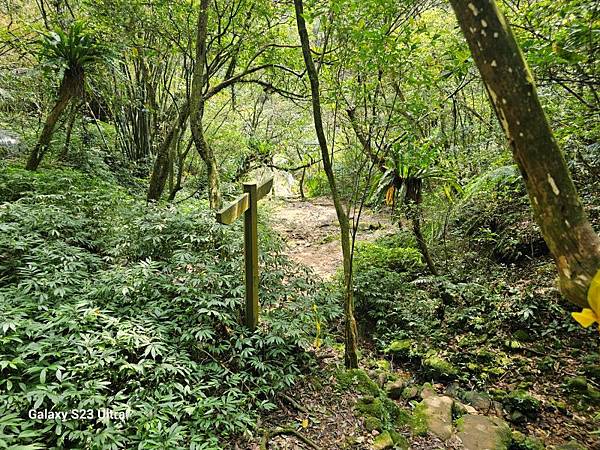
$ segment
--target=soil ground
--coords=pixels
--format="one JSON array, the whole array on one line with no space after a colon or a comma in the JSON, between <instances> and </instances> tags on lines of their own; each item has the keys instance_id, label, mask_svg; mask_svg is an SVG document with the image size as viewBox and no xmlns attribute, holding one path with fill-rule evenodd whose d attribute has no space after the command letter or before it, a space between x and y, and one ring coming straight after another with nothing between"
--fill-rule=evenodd
<instances>
[{"instance_id":1,"label":"soil ground","mask_svg":"<svg viewBox=\"0 0 600 450\"><path fill-rule=\"evenodd\" d=\"M339 240L339 230L336 213L331 199L322 197L304 201L297 199L278 199L273 202L272 226L283 238L287 245L287 253L292 260L311 268L318 275L324 279L331 279L342 265L342 252ZM387 234L393 234L397 227L392 224L390 213L386 211L376 212L366 209L361 212L357 236L357 241L371 241Z\"/></svg>"}]
</instances>

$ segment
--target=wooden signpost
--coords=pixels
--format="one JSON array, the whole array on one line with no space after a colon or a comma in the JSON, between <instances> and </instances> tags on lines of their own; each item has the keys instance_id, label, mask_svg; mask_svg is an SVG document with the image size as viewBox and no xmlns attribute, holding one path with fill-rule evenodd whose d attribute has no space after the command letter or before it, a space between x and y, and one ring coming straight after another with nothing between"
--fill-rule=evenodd
<instances>
[{"instance_id":1,"label":"wooden signpost","mask_svg":"<svg viewBox=\"0 0 600 450\"><path fill-rule=\"evenodd\" d=\"M216 219L219 223L227 225L232 223L244 213L244 243L245 265L245 323L252 330L256 329L258 322L258 286L259 282L258 269L258 246L257 223L257 202L268 194L272 188L273 184L273 178L270 178L259 185L255 182L243 183L244 193L236 200L216 213Z\"/></svg>"}]
</instances>

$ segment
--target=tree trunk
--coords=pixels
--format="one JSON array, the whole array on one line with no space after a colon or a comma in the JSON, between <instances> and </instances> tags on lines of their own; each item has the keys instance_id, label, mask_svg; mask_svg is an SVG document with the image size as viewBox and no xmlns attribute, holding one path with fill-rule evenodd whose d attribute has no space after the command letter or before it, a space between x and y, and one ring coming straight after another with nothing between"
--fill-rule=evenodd
<instances>
[{"instance_id":1,"label":"tree trunk","mask_svg":"<svg viewBox=\"0 0 600 450\"><path fill-rule=\"evenodd\" d=\"M416 210L412 212L412 217L410 218L412 225L413 231L417 244L422 255L431 274L435 276L440 275L431 257L424 237L421 230L420 219L420 212L417 206L415 205Z\"/></svg>"},{"instance_id":2,"label":"tree trunk","mask_svg":"<svg viewBox=\"0 0 600 450\"><path fill-rule=\"evenodd\" d=\"M207 34L209 0L201 0L200 8L197 26L196 49L196 54L190 98L190 127L196 148L200 156L207 166L208 182L208 192L209 204L212 209L217 209L221 207L221 203L220 184L218 166L213 152L206 140L203 131L202 119L204 111L204 99L202 91L205 79L206 46Z\"/></svg>"},{"instance_id":3,"label":"tree trunk","mask_svg":"<svg viewBox=\"0 0 600 450\"><path fill-rule=\"evenodd\" d=\"M300 192L301 200L305 200L304 184L306 172L306 168L305 167L302 169L302 173L301 178L299 182L299 188Z\"/></svg>"},{"instance_id":4,"label":"tree trunk","mask_svg":"<svg viewBox=\"0 0 600 450\"><path fill-rule=\"evenodd\" d=\"M38 167L49 148L56 124L70 101L72 97L68 92L61 92L54 106L47 117L41 134L36 145L30 154L28 161L25 168L28 170L35 171Z\"/></svg>"},{"instance_id":5,"label":"tree trunk","mask_svg":"<svg viewBox=\"0 0 600 450\"><path fill-rule=\"evenodd\" d=\"M69 150L72 132L77 115L77 111L78 107L74 105L71 110L71 114L68 121L65 136L65 142L62 150L59 156L59 160L63 161L67 158Z\"/></svg>"},{"instance_id":6,"label":"tree trunk","mask_svg":"<svg viewBox=\"0 0 600 450\"><path fill-rule=\"evenodd\" d=\"M147 194L147 201L158 201L162 195L168 175L169 169L169 157L171 148L178 138L180 133L183 129L189 114L189 104L186 102L181 108L177 120L171 127L157 151L157 155L154 163Z\"/></svg>"},{"instance_id":7,"label":"tree trunk","mask_svg":"<svg viewBox=\"0 0 600 450\"><path fill-rule=\"evenodd\" d=\"M536 220L540 227L544 238L555 260L559 273L561 293L571 302L587 308L587 292L591 281L600 268L600 240L587 219L562 154L553 136L539 100L533 78L522 53L506 20L493 0L450 0L488 92L492 104L506 135L526 185Z\"/></svg>"},{"instance_id":8,"label":"tree trunk","mask_svg":"<svg viewBox=\"0 0 600 450\"><path fill-rule=\"evenodd\" d=\"M354 304L352 280L352 257L350 239L350 230L348 217L343 207L337 188L322 121L318 75L311 55L309 39L304 18L303 5L302 0L294 0L297 25L305 64L310 81L314 124L321 152L323 164L328 180L340 228L341 243L343 255L344 283L345 338L345 368L358 368L357 343L357 329L354 314Z\"/></svg>"}]
</instances>

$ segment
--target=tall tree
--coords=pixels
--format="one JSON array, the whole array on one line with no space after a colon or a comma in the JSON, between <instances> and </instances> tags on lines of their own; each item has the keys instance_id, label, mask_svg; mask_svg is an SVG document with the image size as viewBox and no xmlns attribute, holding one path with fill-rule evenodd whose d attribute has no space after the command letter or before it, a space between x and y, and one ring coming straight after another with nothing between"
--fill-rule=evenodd
<instances>
[{"instance_id":1,"label":"tall tree","mask_svg":"<svg viewBox=\"0 0 600 450\"><path fill-rule=\"evenodd\" d=\"M592 280L600 268L600 239L591 227L581 203L560 149L553 135L539 100L533 77L509 24L493 0L450 0L499 120L505 133L525 182L535 216L558 268L561 292L570 302L584 307L588 306L587 293Z\"/></svg>"},{"instance_id":2,"label":"tall tree","mask_svg":"<svg viewBox=\"0 0 600 450\"><path fill-rule=\"evenodd\" d=\"M51 140L58 121L73 98L81 97L84 93L86 73L89 67L104 57L104 49L88 34L84 23L79 21L73 23L67 33L59 29L44 35L41 45L41 55L47 65L55 71L62 71L62 78L55 103L47 117L37 143L30 154L25 169L36 170L50 147Z\"/></svg>"},{"instance_id":3,"label":"tall tree","mask_svg":"<svg viewBox=\"0 0 600 450\"><path fill-rule=\"evenodd\" d=\"M197 28L195 62L193 74L192 86L190 96L190 126L192 133L195 146L200 156L205 163L207 168L209 204L211 208L216 209L220 208L221 202L219 171L214 153L205 138L202 120L204 113L204 98L202 90L205 84L204 82L206 59L206 45L208 30L209 0L201 0Z\"/></svg>"},{"instance_id":4,"label":"tall tree","mask_svg":"<svg viewBox=\"0 0 600 450\"><path fill-rule=\"evenodd\" d=\"M315 130L321 151L323 165L329 184L339 224L343 259L344 281L345 340L345 367L350 368L358 368L357 343L357 329L354 314L354 304L352 280L352 261L349 218L342 204L341 197L337 187L331 159L323 125L320 97L319 78L311 53L310 43L305 20L302 0L294 0L296 19L304 60L310 83L312 102L312 110Z\"/></svg>"}]
</instances>

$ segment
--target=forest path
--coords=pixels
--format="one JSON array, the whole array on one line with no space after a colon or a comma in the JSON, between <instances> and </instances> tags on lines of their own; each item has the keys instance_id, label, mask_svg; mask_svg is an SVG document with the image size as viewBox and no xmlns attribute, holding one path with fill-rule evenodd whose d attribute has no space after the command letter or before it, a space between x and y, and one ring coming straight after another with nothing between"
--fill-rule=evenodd
<instances>
[{"instance_id":1,"label":"forest path","mask_svg":"<svg viewBox=\"0 0 600 450\"><path fill-rule=\"evenodd\" d=\"M324 280L330 280L342 265L342 252L339 237L339 227L335 210L332 200L326 197L319 197L305 200L279 198L274 201L271 217L272 226L280 234L287 244L287 253L292 260L309 267ZM397 227L391 223L391 215L387 211L375 212L365 208L361 213L357 235L357 241L373 241L379 237L396 233Z\"/></svg>"}]
</instances>

